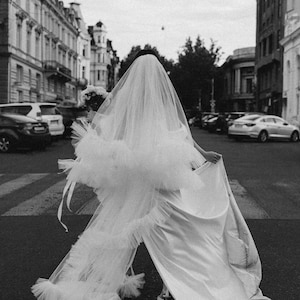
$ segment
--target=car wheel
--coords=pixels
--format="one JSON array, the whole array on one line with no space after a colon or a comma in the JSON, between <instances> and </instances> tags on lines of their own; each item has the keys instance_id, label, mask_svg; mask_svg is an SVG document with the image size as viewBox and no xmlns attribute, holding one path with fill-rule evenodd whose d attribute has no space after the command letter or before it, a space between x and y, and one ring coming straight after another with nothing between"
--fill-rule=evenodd
<instances>
[{"instance_id":1,"label":"car wheel","mask_svg":"<svg viewBox=\"0 0 300 300\"><path fill-rule=\"evenodd\" d=\"M5 153L10 152L13 148L13 139L11 137L4 135L0 135L0 151L1 153Z\"/></svg>"},{"instance_id":2,"label":"car wheel","mask_svg":"<svg viewBox=\"0 0 300 300\"><path fill-rule=\"evenodd\" d=\"M294 131L291 136L291 138L290 138L292 142L298 142L299 140L299 133L296 131Z\"/></svg>"},{"instance_id":3,"label":"car wheel","mask_svg":"<svg viewBox=\"0 0 300 300\"><path fill-rule=\"evenodd\" d=\"M258 141L262 143L266 142L268 139L268 135L267 131L263 130L264 131L261 131L258 137Z\"/></svg>"}]
</instances>

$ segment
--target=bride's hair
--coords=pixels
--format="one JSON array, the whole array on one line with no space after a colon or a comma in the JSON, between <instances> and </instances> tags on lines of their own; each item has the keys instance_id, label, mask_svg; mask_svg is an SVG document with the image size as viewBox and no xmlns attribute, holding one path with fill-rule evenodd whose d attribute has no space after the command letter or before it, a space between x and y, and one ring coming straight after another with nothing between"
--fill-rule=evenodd
<instances>
[{"instance_id":1,"label":"bride's hair","mask_svg":"<svg viewBox=\"0 0 300 300\"><path fill-rule=\"evenodd\" d=\"M145 55L149 55L147 54L154 55L159 61L159 58L157 54L154 50L150 49L142 49L144 50L140 50L136 55L134 59L134 61L139 57Z\"/></svg>"}]
</instances>

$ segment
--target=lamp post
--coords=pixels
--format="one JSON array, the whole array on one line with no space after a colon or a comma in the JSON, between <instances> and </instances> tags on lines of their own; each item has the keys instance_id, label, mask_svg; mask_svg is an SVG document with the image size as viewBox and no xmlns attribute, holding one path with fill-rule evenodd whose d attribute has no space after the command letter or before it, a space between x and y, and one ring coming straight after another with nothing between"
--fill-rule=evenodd
<instances>
[{"instance_id":1,"label":"lamp post","mask_svg":"<svg viewBox=\"0 0 300 300\"><path fill-rule=\"evenodd\" d=\"M212 90L211 94L211 98L210 102L211 112L214 113L215 113L215 103L216 101L214 99L214 78L212 78L211 83Z\"/></svg>"}]
</instances>

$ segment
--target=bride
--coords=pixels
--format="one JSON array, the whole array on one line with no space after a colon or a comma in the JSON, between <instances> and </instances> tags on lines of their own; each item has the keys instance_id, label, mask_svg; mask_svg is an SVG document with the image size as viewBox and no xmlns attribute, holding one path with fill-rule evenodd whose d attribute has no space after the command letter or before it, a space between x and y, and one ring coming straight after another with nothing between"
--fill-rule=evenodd
<instances>
[{"instance_id":1,"label":"bride","mask_svg":"<svg viewBox=\"0 0 300 300\"><path fill-rule=\"evenodd\" d=\"M114 300L138 296L144 283L143 274L134 274L132 265L139 243L144 242L166 288L176 300L267 300L260 291L261 269L260 259L250 232L238 208L230 188L221 156L214 152L206 152L194 142L183 110L175 90L164 69L152 51L142 50L101 106L90 124L74 125L77 140L75 146L76 160L60 160L59 165L68 173L65 191L68 207L76 182L93 187L99 201L99 205L85 230L49 279L39 279L32 289L33 294L40 300ZM62 203L58 213L61 218Z\"/></svg>"}]
</instances>

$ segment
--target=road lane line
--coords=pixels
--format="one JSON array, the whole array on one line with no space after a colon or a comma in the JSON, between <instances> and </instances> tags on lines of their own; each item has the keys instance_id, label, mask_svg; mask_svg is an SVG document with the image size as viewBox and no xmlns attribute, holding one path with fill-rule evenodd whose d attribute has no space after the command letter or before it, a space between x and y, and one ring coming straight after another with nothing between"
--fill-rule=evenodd
<instances>
[{"instance_id":1,"label":"road lane line","mask_svg":"<svg viewBox=\"0 0 300 300\"><path fill-rule=\"evenodd\" d=\"M233 194L240 209L244 218L247 219L269 219L270 217L266 211L250 196L246 190L238 181L239 180L229 180L229 181Z\"/></svg>"},{"instance_id":2,"label":"road lane line","mask_svg":"<svg viewBox=\"0 0 300 300\"><path fill-rule=\"evenodd\" d=\"M25 174L13 180L11 180L7 182L0 185L0 198L15 191L28 185L48 175L48 173L44 173L40 174L34 173L36 174Z\"/></svg>"}]
</instances>

